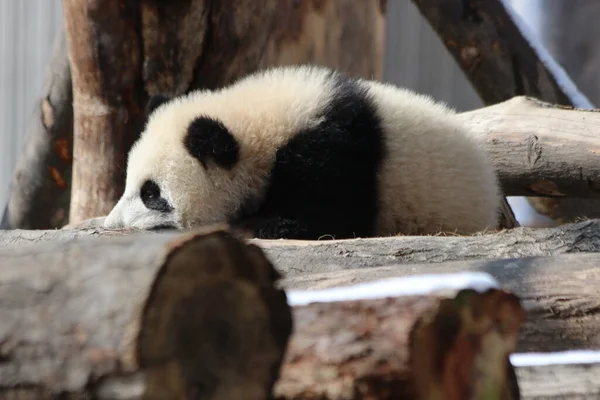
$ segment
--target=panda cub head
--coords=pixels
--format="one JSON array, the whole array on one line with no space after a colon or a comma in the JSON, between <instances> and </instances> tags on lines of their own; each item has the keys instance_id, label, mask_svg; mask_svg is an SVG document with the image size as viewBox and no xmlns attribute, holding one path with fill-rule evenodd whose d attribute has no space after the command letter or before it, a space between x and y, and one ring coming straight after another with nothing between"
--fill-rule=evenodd
<instances>
[{"instance_id":1,"label":"panda cub head","mask_svg":"<svg viewBox=\"0 0 600 400\"><path fill-rule=\"evenodd\" d=\"M157 95L150 99L146 112L149 117L144 132L129 152L125 192L103 223L106 228L132 227L139 229L161 229L165 228L182 229L196 225L222 221L228 218L229 210L235 209L242 200L239 195L252 185L244 180L243 171L235 169L240 159L240 146L223 122L205 115L199 115L186 97L172 99L163 95Z\"/></svg>"}]
</instances>

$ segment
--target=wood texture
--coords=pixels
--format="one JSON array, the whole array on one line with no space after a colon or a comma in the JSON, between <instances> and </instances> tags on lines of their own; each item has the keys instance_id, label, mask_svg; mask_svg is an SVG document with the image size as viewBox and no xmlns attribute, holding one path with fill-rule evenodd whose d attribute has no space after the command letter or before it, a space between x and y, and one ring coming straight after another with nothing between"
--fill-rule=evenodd
<instances>
[{"instance_id":1,"label":"wood texture","mask_svg":"<svg viewBox=\"0 0 600 400\"><path fill-rule=\"evenodd\" d=\"M445 0L412 0L423 16L437 33L441 40L460 66L485 104L494 104L508 100L515 96L528 95L550 103L585 108L591 107L590 102L572 85L569 91L565 88L573 82L566 82L564 77L555 76L555 71L547 66L549 56L545 54L543 59L535 48L527 40L519 25L515 23L502 0L477 1ZM529 197L528 200L538 212L548 216L561 223L570 222L582 217L595 218L600 217L600 202L595 199Z\"/></svg>"},{"instance_id":2,"label":"wood texture","mask_svg":"<svg viewBox=\"0 0 600 400\"><path fill-rule=\"evenodd\" d=\"M274 287L278 274L256 246L245 244L228 232L213 229L175 237L149 236L140 241L136 236L41 243L20 247L0 257L0 399L92 398L171 399L203 398L207 399L266 400L276 378L292 326L291 311L283 291Z\"/></svg>"},{"instance_id":3,"label":"wood texture","mask_svg":"<svg viewBox=\"0 0 600 400\"><path fill-rule=\"evenodd\" d=\"M92 217L108 214L123 192L125 180L126 154L140 126L144 104L140 96L141 86L140 77L142 65L141 45L138 35L140 15L135 2L124 0L94 0L83 2L76 0L63 0L64 18L73 88L74 117L73 156L75 160L72 172L72 189L70 205L70 221L77 221Z\"/></svg>"},{"instance_id":4,"label":"wood texture","mask_svg":"<svg viewBox=\"0 0 600 400\"><path fill-rule=\"evenodd\" d=\"M529 314L519 345L519 351L556 351L581 348L592 349L600 347L600 317L598 313L600 298L596 289L600 284L600 273L597 266L600 261L600 221L593 220L551 228L538 229L520 228L495 234L466 237L448 236L404 237L324 241L284 241L250 240L262 249L284 278L281 283L287 288L320 288L344 285L388 277L430 273L453 272L468 270L485 271L497 279L503 286L521 297ZM87 235L102 236L93 240L103 240L107 232L96 228L84 230L43 231L5 231L0 234L0 260L10 258L14 248L27 244L57 241L77 242ZM176 238L179 232L136 233L125 236L145 235L149 238ZM117 231L109 234L123 235Z\"/></svg>"},{"instance_id":5,"label":"wood texture","mask_svg":"<svg viewBox=\"0 0 600 400\"><path fill-rule=\"evenodd\" d=\"M465 290L453 295L410 296L382 299L319 303L294 308L295 329L282 368L280 381L275 385L275 398L280 399L321 399L325 400L378 399L420 399L437 398L444 392L447 399L485 398L484 393L498 399L518 399L518 386L507 355L513 351L524 314L517 298L501 291L491 290L483 294L470 290Z\"/></svg>"},{"instance_id":6,"label":"wood texture","mask_svg":"<svg viewBox=\"0 0 600 400\"><path fill-rule=\"evenodd\" d=\"M55 40L52 57L48 66L43 89L26 133L27 138L17 163L11 184L8 200L0 226L1 229L40 229L59 228L69 220L69 205L71 185L73 118L71 76L64 33L61 28Z\"/></svg>"},{"instance_id":7,"label":"wood texture","mask_svg":"<svg viewBox=\"0 0 600 400\"><path fill-rule=\"evenodd\" d=\"M517 297L494 288L482 294L471 290L409 297L311 304L294 308L294 341L287 344L292 331L292 315L285 292L275 287L279 275L257 245L250 244L221 229L210 228L189 233L143 234L44 242L0 249L0 320L4 321L0 333L0 397L50 398L54 396L110 398L121 384L122 393L135 392L134 399L190 398L267 400L277 377L276 399L310 398L317 392L324 399L359 399L368 394L383 399L411 393L411 399L424 390L458 390L459 399L472 389L476 394L490 378L498 384L491 389L505 400L516 385L507 360L515 345L524 314ZM452 336L440 326L455 326ZM491 340L499 351L487 352ZM454 375L457 362L464 374ZM287 365L278 373L282 361ZM320 344L331 343L325 350Z\"/></svg>"},{"instance_id":8,"label":"wood texture","mask_svg":"<svg viewBox=\"0 0 600 400\"><path fill-rule=\"evenodd\" d=\"M331 252L329 259L324 257L319 265L310 265L311 258L307 256L306 264L297 266L300 268L309 266L313 273L299 274L295 265L280 261L270 254L270 258L285 277L281 285L289 289L294 288L298 289L335 287L381 279L419 274L451 273L465 271L480 271L488 273L496 279L502 287L518 295L522 300L528 316L521 331L517 352L534 352L561 351L575 349L587 349L596 350L600 348L600 295L597 289L600 285L600 271L597 266L600 262L600 255L593 253L565 254L546 257L529 257L513 259L494 259L428 263L395 264L388 262L386 266L358 267L347 266L341 260L334 263L335 253ZM375 245L372 249L373 253L385 251L385 247ZM316 272L321 267L326 272Z\"/></svg>"},{"instance_id":9,"label":"wood texture","mask_svg":"<svg viewBox=\"0 0 600 400\"><path fill-rule=\"evenodd\" d=\"M487 147L506 196L552 196L561 197L600 198L600 113L596 110L579 110L567 108L522 96L518 96L507 101L459 115L475 131L485 136L487 140Z\"/></svg>"},{"instance_id":10,"label":"wood texture","mask_svg":"<svg viewBox=\"0 0 600 400\"><path fill-rule=\"evenodd\" d=\"M592 400L600 398L600 363L592 363L590 364L571 364L561 365L562 364L527 367L520 367L516 368L516 372L521 391L522 399L533 400L553 400L576 399L587 399Z\"/></svg>"}]
</instances>

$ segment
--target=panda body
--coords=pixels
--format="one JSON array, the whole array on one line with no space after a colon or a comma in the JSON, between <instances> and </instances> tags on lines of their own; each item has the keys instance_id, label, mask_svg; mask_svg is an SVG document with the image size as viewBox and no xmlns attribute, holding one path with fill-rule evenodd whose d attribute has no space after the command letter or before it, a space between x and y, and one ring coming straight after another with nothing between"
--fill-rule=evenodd
<instances>
[{"instance_id":1,"label":"panda body","mask_svg":"<svg viewBox=\"0 0 600 400\"><path fill-rule=\"evenodd\" d=\"M107 228L130 227L145 229L168 227L181 229L221 222L250 229L260 238L343 238L448 232L468 234L496 227L501 196L494 170L479 139L457 119L453 111L427 97L385 83L351 78L326 68L306 65L272 68L247 76L227 87L215 91L201 90L171 99L163 96L154 97L149 104L146 128L129 153L125 192L104 222Z\"/></svg>"}]
</instances>

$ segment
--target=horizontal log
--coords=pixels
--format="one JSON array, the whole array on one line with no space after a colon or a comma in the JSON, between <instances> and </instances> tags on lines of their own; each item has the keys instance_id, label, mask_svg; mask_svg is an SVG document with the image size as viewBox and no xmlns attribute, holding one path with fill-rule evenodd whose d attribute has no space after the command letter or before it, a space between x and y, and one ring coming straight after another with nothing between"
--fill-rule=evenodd
<instances>
[{"instance_id":1,"label":"horizontal log","mask_svg":"<svg viewBox=\"0 0 600 400\"><path fill-rule=\"evenodd\" d=\"M390 278L411 276L417 274L455 273L467 271L488 273L497 280L500 286L520 297L529 316L522 329L517 350L521 352L540 351L561 351L569 349L600 349L600 293L597 288L600 287L600 253L581 253L579 254L564 254L551 257L528 257L516 259L443 262L424 264L398 264L376 267L345 269L344 264L328 265L329 272L306 274L291 274L282 281L282 285L287 288L289 297L294 294L289 289L329 288Z\"/></svg>"},{"instance_id":2,"label":"horizontal log","mask_svg":"<svg viewBox=\"0 0 600 400\"><path fill-rule=\"evenodd\" d=\"M161 399L215 398L263 400L271 393L292 327L291 311L283 291L274 287L278 274L256 246L243 244L228 232L210 231L177 236L148 236L141 241L133 236L82 240L53 241L27 246L19 246L8 252L3 248L0 264L0 399L98 398Z\"/></svg>"},{"instance_id":3,"label":"horizontal log","mask_svg":"<svg viewBox=\"0 0 600 400\"><path fill-rule=\"evenodd\" d=\"M296 292L293 300L294 340L287 346L293 318L284 291L273 287L279 275L256 245L243 244L228 232L212 230L186 233L143 234L47 241L34 244L6 247L0 250L0 337L0 397L51 398L55 396L113 398L116 393L130 393L134 399L189 398L266 399L276 379L286 345L286 358L275 393L278 400L308 398L317 392L322 399L357 399L368 394L408 395L407 399L423 398L424 392L453 390L460 396L489 389L484 383L490 380L497 382L490 390L504 398L518 388L508 358L515 346L524 314L517 297L498 289L488 275L479 280L447 277L425 277L420 292L413 291L414 281L395 284L396 293L377 292L388 298L355 298L348 301L305 301L314 292ZM480 343L494 342L494 351ZM322 343L329 343L328 352L322 352ZM457 362L464 374L455 375Z\"/></svg>"},{"instance_id":4,"label":"horizontal log","mask_svg":"<svg viewBox=\"0 0 600 400\"><path fill-rule=\"evenodd\" d=\"M586 221L549 228L527 228L523 227L492 233L469 236L398 236L394 237L338 240L309 241L291 240L266 240L252 239L252 242L262 247L276 264L279 269L289 276L319 273L340 269L349 269L413 263L430 263L465 260L487 260L550 255L579 252L593 252L600 251L600 243L597 239L600 234L600 219ZM53 240L72 240L89 236L111 236L130 235L135 231L113 231L93 226L82 229L42 230L22 230L0 231L0 247ZM175 238L179 232L161 232L160 235L170 235ZM143 235L156 235L156 232L134 232Z\"/></svg>"},{"instance_id":5,"label":"horizontal log","mask_svg":"<svg viewBox=\"0 0 600 400\"><path fill-rule=\"evenodd\" d=\"M586 399L600 399L600 352L578 351L567 351L569 352L534 354L515 354L510 357L515 364L515 368L519 383L522 399L541 400Z\"/></svg>"},{"instance_id":6,"label":"horizontal log","mask_svg":"<svg viewBox=\"0 0 600 400\"><path fill-rule=\"evenodd\" d=\"M600 299L592 285L600 286L594 252L600 252L600 220L590 220L558 227L541 229L521 228L493 234L464 237L447 236L400 237L328 241L250 240L263 249L275 267L284 277L282 283L287 288L323 288L394 276L472 270L486 271L496 278L503 286L522 297L530 314L519 343L518 351L559 351L568 348L589 348L600 347L600 329L598 312ZM16 244L52 242L63 235L66 242L80 242L85 235L103 235L107 232L100 229L39 231L0 231L0 260L12 258L15 250L6 243ZM180 233L173 232L129 234L125 237L149 236L143 240L151 243L175 239ZM92 240L98 247L97 257L102 257L105 236ZM591 254L572 254L591 251Z\"/></svg>"},{"instance_id":7,"label":"horizontal log","mask_svg":"<svg viewBox=\"0 0 600 400\"><path fill-rule=\"evenodd\" d=\"M510 196L544 196L592 198L600 198L600 113L596 110L578 110L542 102L532 98L520 96L495 105L460 114L461 118L475 131L485 136L487 141L487 149L491 156L505 195Z\"/></svg>"},{"instance_id":8,"label":"horizontal log","mask_svg":"<svg viewBox=\"0 0 600 400\"><path fill-rule=\"evenodd\" d=\"M294 307L295 327L281 372L281 378L275 387L275 397L279 399L417 399L436 398L443 392L450 398L483 398L488 395L500 399L518 399L518 387L514 371L507 358L514 348L524 315L517 298L500 290L490 289L479 292L470 288L453 293L451 286L455 276L444 275L432 277L425 276L410 280L378 283L399 292L414 292L414 287L420 288L420 295L390 297L389 290L360 290L357 295L350 290L337 299L324 300L324 296L314 296L315 303L304 305L311 293L299 293L289 302L301 304ZM447 289L444 295L422 289L432 285ZM458 285L469 282L458 276Z\"/></svg>"}]
</instances>

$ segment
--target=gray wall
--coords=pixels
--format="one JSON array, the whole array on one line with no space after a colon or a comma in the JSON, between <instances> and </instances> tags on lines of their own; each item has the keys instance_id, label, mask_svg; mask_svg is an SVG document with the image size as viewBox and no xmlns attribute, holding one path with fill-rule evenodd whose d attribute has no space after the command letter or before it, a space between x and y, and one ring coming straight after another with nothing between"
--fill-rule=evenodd
<instances>
[{"instance_id":1,"label":"gray wall","mask_svg":"<svg viewBox=\"0 0 600 400\"><path fill-rule=\"evenodd\" d=\"M62 2L58 0L0 0L0 209L3 210L6 202L9 185L24 138L27 125L37 103L42 86L45 68L51 54L54 34L62 23Z\"/></svg>"}]
</instances>

